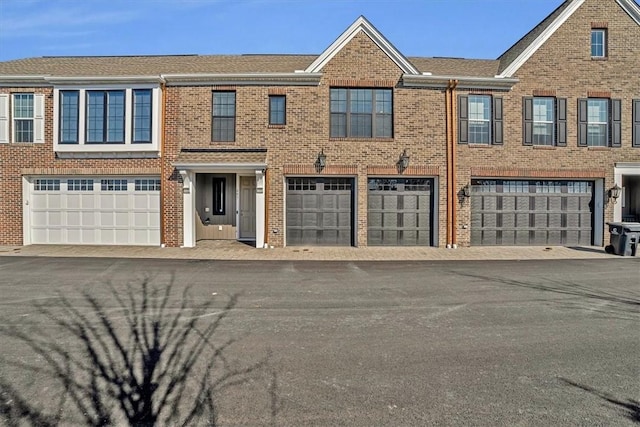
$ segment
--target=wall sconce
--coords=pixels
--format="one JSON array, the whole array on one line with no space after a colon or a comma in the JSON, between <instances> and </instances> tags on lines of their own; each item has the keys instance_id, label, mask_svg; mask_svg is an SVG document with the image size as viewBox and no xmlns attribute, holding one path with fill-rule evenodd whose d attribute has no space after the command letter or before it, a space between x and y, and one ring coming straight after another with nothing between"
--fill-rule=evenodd
<instances>
[{"instance_id":1,"label":"wall sconce","mask_svg":"<svg viewBox=\"0 0 640 427\"><path fill-rule=\"evenodd\" d=\"M318 172L322 171L326 165L326 156L323 151L323 149L322 148L320 153L318 153L315 165Z\"/></svg>"},{"instance_id":2,"label":"wall sconce","mask_svg":"<svg viewBox=\"0 0 640 427\"><path fill-rule=\"evenodd\" d=\"M609 200L613 200L614 205L616 203L621 194L621 189L618 185L617 182L609 191Z\"/></svg>"},{"instance_id":3,"label":"wall sconce","mask_svg":"<svg viewBox=\"0 0 640 427\"><path fill-rule=\"evenodd\" d=\"M470 198L471 196L471 189L469 185L469 183L462 188L462 195L466 198Z\"/></svg>"},{"instance_id":4,"label":"wall sconce","mask_svg":"<svg viewBox=\"0 0 640 427\"><path fill-rule=\"evenodd\" d=\"M469 199L471 196L471 188L469 184L467 184L459 190L458 195L459 200L461 204L464 204L465 200Z\"/></svg>"},{"instance_id":5,"label":"wall sconce","mask_svg":"<svg viewBox=\"0 0 640 427\"><path fill-rule=\"evenodd\" d=\"M406 151L406 149L404 149L397 162L396 163L399 173L403 173L407 168L409 164L409 156Z\"/></svg>"}]
</instances>

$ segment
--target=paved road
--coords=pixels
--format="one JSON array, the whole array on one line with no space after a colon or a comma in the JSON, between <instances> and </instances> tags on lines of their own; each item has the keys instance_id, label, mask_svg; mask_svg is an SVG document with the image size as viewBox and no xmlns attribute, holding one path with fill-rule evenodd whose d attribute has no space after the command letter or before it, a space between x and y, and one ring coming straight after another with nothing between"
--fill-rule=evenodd
<instances>
[{"instance_id":1,"label":"paved road","mask_svg":"<svg viewBox=\"0 0 640 427\"><path fill-rule=\"evenodd\" d=\"M125 284L150 275L157 284L173 281L176 296L189 284L194 301L216 300L212 319L229 295L240 294L239 302L224 322L220 334L237 339L226 355L240 366L248 366L268 356L268 365L251 374L249 381L220 392L220 425L339 426L412 426L435 425L467 426L638 425L640 415L640 259L565 260L557 261L362 262L255 262L3 257L0 261L0 322L26 329L32 325L63 343L67 341L33 309L36 301L54 307L59 292L81 310L89 309L78 293L83 289L98 297L112 311L105 282L122 291ZM7 367L0 369L35 404L50 398L53 386L38 378ZM4 357L31 362L40 360L22 346L0 335L0 351Z\"/></svg>"}]
</instances>

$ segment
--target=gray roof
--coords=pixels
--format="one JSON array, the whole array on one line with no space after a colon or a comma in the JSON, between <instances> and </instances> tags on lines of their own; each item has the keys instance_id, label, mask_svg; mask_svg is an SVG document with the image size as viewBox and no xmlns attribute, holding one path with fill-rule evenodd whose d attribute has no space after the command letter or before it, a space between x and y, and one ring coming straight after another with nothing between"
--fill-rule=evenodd
<instances>
[{"instance_id":1,"label":"gray roof","mask_svg":"<svg viewBox=\"0 0 640 427\"><path fill-rule=\"evenodd\" d=\"M566 0L555 10L517 42L500 56L498 59L500 63L499 65L498 74L508 67L525 49L535 41L537 37L545 31L555 20L574 0Z\"/></svg>"},{"instance_id":2,"label":"gray roof","mask_svg":"<svg viewBox=\"0 0 640 427\"><path fill-rule=\"evenodd\" d=\"M47 75L59 77L77 77L81 76L102 77L135 76L148 76L164 74L204 74L247 73L292 73L297 70L304 70L316 59L317 55L177 55L155 56L125 56L39 57L0 62L0 75L38 76ZM495 77L500 61L453 58L438 58L410 57L409 61L422 72L429 72L434 75L488 77Z\"/></svg>"}]
</instances>

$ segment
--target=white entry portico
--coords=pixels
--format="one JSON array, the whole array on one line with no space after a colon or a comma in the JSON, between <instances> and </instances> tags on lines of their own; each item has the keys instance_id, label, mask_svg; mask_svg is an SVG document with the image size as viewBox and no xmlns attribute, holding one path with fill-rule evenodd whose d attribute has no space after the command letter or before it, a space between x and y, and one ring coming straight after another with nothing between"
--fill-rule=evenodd
<instances>
[{"instance_id":1,"label":"white entry portico","mask_svg":"<svg viewBox=\"0 0 640 427\"><path fill-rule=\"evenodd\" d=\"M195 247L199 238L228 238L247 241L255 241L255 248L264 248L265 220L265 163L174 163L182 182L183 202L183 247ZM207 237L203 237L198 231L207 230Z\"/></svg>"}]
</instances>

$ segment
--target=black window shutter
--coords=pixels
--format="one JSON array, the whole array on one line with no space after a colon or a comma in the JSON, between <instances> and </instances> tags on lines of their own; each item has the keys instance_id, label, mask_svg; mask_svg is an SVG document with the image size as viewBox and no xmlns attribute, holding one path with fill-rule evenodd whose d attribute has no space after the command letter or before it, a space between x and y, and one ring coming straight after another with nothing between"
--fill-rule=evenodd
<instances>
[{"instance_id":1,"label":"black window shutter","mask_svg":"<svg viewBox=\"0 0 640 427\"><path fill-rule=\"evenodd\" d=\"M557 98L556 101L557 108L556 121L556 145L563 147L567 145L567 98Z\"/></svg>"},{"instance_id":2,"label":"black window shutter","mask_svg":"<svg viewBox=\"0 0 640 427\"><path fill-rule=\"evenodd\" d=\"M588 122L587 105L588 107L587 99L578 99L578 146L587 146L587 132Z\"/></svg>"},{"instance_id":3,"label":"black window shutter","mask_svg":"<svg viewBox=\"0 0 640 427\"><path fill-rule=\"evenodd\" d=\"M533 145L533 97L523 97L523 145L528 146Z\"/></svg>"},{"instance_id":4,"label":"black window shutter","mask_svg":"<svg viewBox=\"0 0 640 427\"><path fill-rule=\"evenodd\" d=\"M611 99L611 133L610 131L611 145L613 147L621 147L622 139L621 132L622 134L621 121L621 113L622 103L620 99Z\"/></svg>"},{"instance_id":5,"label":"black window shutter","mask_svg":"<svg viewBox=\"0 0 640 427\"><path fill-rule=\"evenodd\" d=\"M458 95L458 143L468 143L468 96Z\"/></svg>"},{"instance_id":6,"label":"black window shutter","mask_svg":"<svg viewBox=\"0 0 640 427\"><path fill-rule=\"evenodd\" d=\"M634 99L633 102L633 130L632 145L635 147L640 147L640 99Z\"/></svg>"},{"instance_id":7,"label":"black window shutter","mask_svg":"<svg viewBox=\"0 0 640 427\"><path fill-rule=\"evenodd\" d=\"M504 141L503 140L503 101L502 97L493 97L493 145L502 145Z\"/></svg>"}]
</instances>

